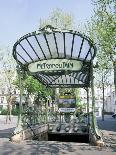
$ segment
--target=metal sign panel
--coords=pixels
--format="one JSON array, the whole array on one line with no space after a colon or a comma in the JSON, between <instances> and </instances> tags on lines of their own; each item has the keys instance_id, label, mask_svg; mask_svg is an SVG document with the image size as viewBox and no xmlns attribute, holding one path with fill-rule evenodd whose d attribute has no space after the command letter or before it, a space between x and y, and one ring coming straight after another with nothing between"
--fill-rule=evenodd
<instances>
[{"instance_id":1,"label":"metal sign panel","mask_svg":"<svg viewBox=\"0 0 116 155\"><path fill-rule=\"evenodd\" d=\"M65 70L65 71L67 70L76 71L81 70L82 66L82 62L80 61L75 60L61 59L50 59L48 60L44 60L29 64L28 68L30 72L35 72L50 71Z\"/></svg>"},{"instance_id":2,"label":"metal sign panel","mask_svg":"<svg viewBox=\"0 0 116 155\"><path fill-rule=\"evenodd\" d=\"M70 99L70 96L64 96L64 98L61 98L61 95L60 98L58 100L58 108L75 108L76 106L76 99L73 95Z\"/></svg>"}]
</instances>

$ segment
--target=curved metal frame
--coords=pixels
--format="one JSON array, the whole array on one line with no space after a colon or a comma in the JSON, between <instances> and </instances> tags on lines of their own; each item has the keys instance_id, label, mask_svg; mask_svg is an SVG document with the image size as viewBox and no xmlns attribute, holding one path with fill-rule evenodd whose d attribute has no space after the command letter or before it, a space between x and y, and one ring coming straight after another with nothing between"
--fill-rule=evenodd
<instances>
[{"instance_id":1,"label":"curved metal frame","mask_svg":"<svg viewBox=\"0 0 116 155\"><path fill-rule=\"evenodd\" d=\"M96 52L96 48L91 39L86 36L81 34L78 32L70 30L69 31L65 30L60 30L52 27L52 26L49 25L37 31L30 33L27 34L22 37L14 44L13 49L13 56L14 58L22 68L24 70L29 72L28 65L39 60L39 61L44 60L52 59L52 53L49 45L49 41L48 41L46 36L50 34L53 34L54 42L55 40L55 45L57 53L57 57L53 59L65 59L81 61L83 64L82 69L78 71L71 71L67 73L69 74L63 74L65 78L66 83L64 83L62 76L59 72L54 72L54 75L46 74L46 72L31 73L35 78L47 86L54 87L82 87L86 89L87 89L87 93L88 105L89 107L88 91L88 87L92 86L91 87L92 93L92 108L93 112L92 117L92 127L96 135L99 137L99 133L98 133L96 128L95 113L95 99L94 95L93 76L93 66L92 61L95 56ZM78 36L83 39L82 40L78 55L78 57L73 57L72 55L74 46L74 42L75 36ZM56 33L62 33L63 37L64 57L60 57L60 55L59 51L56 37ZM66 33L74 35L73 36L71 44L71 51L70 56L71 57L67 56L65 43L65 39ZM50 56L48 59L47 57L44 50L42 48L37 38L38 35L40 35L42 34L45 40L48 50ZM44 57L44 58L41 59L37 53L33 46L28 39L29 37L33 37L32 36L35 38L36 42L42 53ZM30 56L28 52L23 46L21 43L23 40L27 40L26 41L32 50L35 54L37 58L35 61L31 56ZM90 47L85 56L84 59L80 58L81 53L83 44L85 40L87 41ZM18 44L22 49L26 54L27 54L31 61L29 62L26 60L24 58L21 54L17 52L17 48ZM25 62L24 64L19 61L17 57L17 55ZM68 81L66 77L68 75L70 79L70 83L66 82ZM91 55L91 59L89 60L87 60L87 58L89 54ZM60 83L58 79L59 77L62 78L62 83ZM94 51L93 55L92 56L91 49L92 47ZM71 79L71 78L73 78L73 83ZM54 82L57 80L58 80L58 82ZM77 82L78 80L78 84Z\"/></svg>"},{"instance_id":2,"label":"curved metal frame","mask_svg":"<svg viewBox=\"0 0 116 155\"><path fill-rule=\"evenodd\" d=\"M63 79L64 80L58 71L54 72L55 76L53 76L53 70L52 73L51 71L52 75L48 74L47 74L44 72L40 72L31 74L41 82L47 86L54 87L88 87L90 86L91 76L91 62L95 56L96 52L96 48L91 39L84 35L78 32L70 30L61 30L51 27L53 26L47 25L47 26L43 28L38 31L35 31L31 33L29 33L20 38L14 45L13 48L13 56L17 62L29 72L28 65L39 60L39 61L44 60L48 60L53 58L53 54L50 48L49 41L47 38L47 35L52 34L53 34L53 36L57 53L57 56L53 59L61 59L78 60L82 62L83 64L82 69L79 71L68 71L68 74L64 72L63 75L65 75L66 80L65 81L68 82L64 84L64 83ZM74 40L76 36L80 37L82 40L79 51L78 50L78 55L77 57L73 57L72 53L73 55L74 44L76 41ZM63 36L63 38L64 56L62 57L59 52L57 39L56 36L58 34L62 34ZM71 43L70 56L66 54L66 44L65 40L66 34L70 34L73 35ZM50 57L47 57L46 53L45 52L42 48L40 43L38 40L37 36L38 36L41 35L43 36L46 43L46 46ZM34 38L44 57L42 58L39 57L38 51L35 50L33 46L29 40L30 37L34 37ZM81 52L83 45L84 41L88 41L86 42L90 45L89 49L84 57L84 59L80 58ZM23 41L25 40L29 47L34 53L36 57L35 61L28 52L26 48L22 46L22 41ZM23 51L28 57L30 60L30 62L24 59L23 54L23 52L21 56L21 54L17 52L17 47L20 46ZM17 57L18 56L26 63L21 63ZM87 60L87 58L89 54L91 55L91 59L89 60ZM91 49L92 47L94 51L92 55L91 51ZM59 78L62 79L62 83L59 82ZM67 79L68 77L70 80L69 82ZM71 78L73 78L73 81L71 81ZM57 79L57 83L56 81Z\"/></svg>"}]
</instances>

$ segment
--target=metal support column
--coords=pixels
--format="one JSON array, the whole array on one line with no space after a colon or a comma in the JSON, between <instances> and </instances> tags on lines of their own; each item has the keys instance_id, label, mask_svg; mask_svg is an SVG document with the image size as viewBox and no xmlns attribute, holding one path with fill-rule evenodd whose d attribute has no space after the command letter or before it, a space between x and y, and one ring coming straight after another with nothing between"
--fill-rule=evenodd
<instances>
[{"instance_id":1,"label":"metal support column","mask_svg":"<svg viewBox=\"0 0 116 155\"><path fill-rule=\"evenodd\" d=\"M20 67L21 66L17 65L17 70L19 82L19 88L20 92L19 97L20 97L19 108L19 113L18 117L17 126L14 132L15 134L21 131L22 129L22 99L23 91L22 82L21 75L22 77Z\"/></svg>"},{"instance_id":2,"label":"metal support column","mask_svg":"<svg viewBox=\"0 0 116 155\"><path fill-rule=\"evenodd\" d=\"M88 119L88 126L90 124L90 120L89 107L89 88L86 89L87 95L87 107Z\"/></svg>"},{"instance_id":3,"label":"metal support column","mask_svg":"<svg viewBox=\"0 0 116 155\"><path fill-rule=\"evenodd\" d=\"M95 95L94 86L94 82L93 69L93 64L91 64L91 79L92 77L91 82L91 86L92 100L92 127L95 131L96 124L96 120L95 111Z\"/></svg>"}]
</instances>

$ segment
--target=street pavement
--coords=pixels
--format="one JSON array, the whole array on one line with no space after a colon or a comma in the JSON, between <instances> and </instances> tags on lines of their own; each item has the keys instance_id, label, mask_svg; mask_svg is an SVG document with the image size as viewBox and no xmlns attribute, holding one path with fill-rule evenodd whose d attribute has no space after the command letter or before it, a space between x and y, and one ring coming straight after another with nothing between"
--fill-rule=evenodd
<instances>
[{"instance_id":1,"label":"street pavement","mask_svg":"<svg viewBox=\"0 0 116 155\"><path fill-rule=\"evenodd\" d=\"M12 117L12 121L7 123L9 123L10 124L6 124L5 121L6 118L4 116L0 116L0 155L60 155L64 154L69 155L116 155L116 119L111 118L111 116L106 116L105 118L105 122L101 121L101 118L98 118L98 125L102 132L104 137L105 145L104 147L100 148L101 147L92 146L88 144L84 143L80 143L64 142L44 141L36 141L30 140L24 141L20 143L13 143L9 141L9 137L10 137L16 125L17 117Z\"/></svg>"},{"instance_id":2,"label":"street pavement","mask_svg":"<svg viewBox=\"0 0 116 155\"><path fill-rule=\"evenodd\" d=\"M98 118L97 122L98 120L98 126L100 130L101 130L103 135L103 139L105 143L105 146L115 151L116 153L116 119L112 118L110 114L110 116L107 116L106 114L105 119L103 122L101 118Z\"/></svg>"}]
</instances>

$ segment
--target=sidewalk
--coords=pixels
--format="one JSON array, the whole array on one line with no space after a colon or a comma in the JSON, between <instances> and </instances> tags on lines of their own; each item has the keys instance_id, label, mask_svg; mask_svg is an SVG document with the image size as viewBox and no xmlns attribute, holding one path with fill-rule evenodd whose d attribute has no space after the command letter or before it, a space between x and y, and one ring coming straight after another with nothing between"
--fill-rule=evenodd
<instances>
[{"instance_id":1,"label":"sidewalk","mask_svg":"<svg viewBox=\"0 0 116 155\"><path fill-rule=\"evenodd\" d=\"M4 115L0 115L0 130L2 130L10 128L16 127L17 121L18 116L17 118L17 116L11 116L11 121L8 121L7 125L6 123L6 116Z\"/></svg>"},{"instance_id":2,"label":"sidewalk","mask_svg":"<svg viewBox=\"0 0 116 155\"><path fill-rule=\"evenodd\" d=\"M114 145L113 143L112 147L106 147L101 148L93 146L88 145L90 144L81 143L63 142L42 141L38 141L30 140L24 141L18 144L10 142L8 138L14 129L14 128L16 125L17 119L16 117L12 118L12 120L10 124L5 124L5 117L1 116L0 117L0 155L64 155L62 154L71 155L110 155L116 155L116 147L113 147ZM99 127L101 124L101 128L103 128L105 123L106 123L105 127L105 129L108 124L108 122L113 125L110 126L112 127L115 123L115 121L113 120L107 119L106 122L101 122L101 120L98 120ZM111 132L109 131L105 130L107 131L105 132ZM112 132L116 133L115 131ZM110 123L111 121L112 123Z\"/></svg>"},{"instance_id":3,"label":"sidewalk","mask_svg":"<svg viewBox=\"0 0 116 155\"><path fill-rule=\"evenodd\" d=\"M2 115L0 115L0 142L3 141L9 141L9 139L11 136L11 135L13 132L16 126L17 122L17 116L11 116L11 123L9 120L7 124L6 123L6 116Z\"/></svg>"},{"instance_id":4,"label":"sidewalk","mask_svg":"<svg viewBox=\"0 0 116 155\"><path fill-rule=\"evenodd\" d=\"M107 116L106 114L104 121L102 121L102 118L98 118L98 126L101 131L102 131L103 135L103 139L105 143L105 145L111 149L115 150L116 153L116 119L113 119L111 115Z\"/></svg>"}]
</instances>

